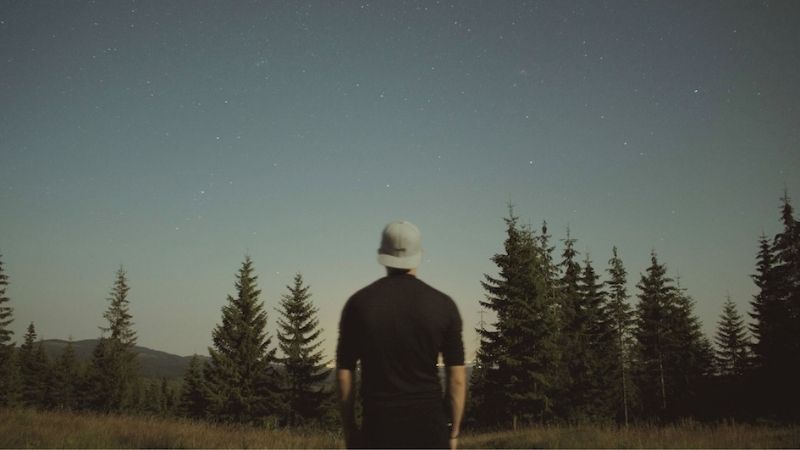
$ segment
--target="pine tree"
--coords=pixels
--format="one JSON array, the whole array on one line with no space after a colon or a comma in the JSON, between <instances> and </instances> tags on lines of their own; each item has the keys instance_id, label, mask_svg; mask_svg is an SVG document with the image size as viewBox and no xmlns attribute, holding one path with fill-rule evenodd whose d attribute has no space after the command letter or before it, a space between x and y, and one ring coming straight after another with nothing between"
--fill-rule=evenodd
<instances>
[{"instance_id":1,"label":"pine tree","mask_svg":"<svg viewBox=\"0 0 800 450\"><path fill-rule=\"evenodd\" d=\"M13 321L13 308L7 305L10 301L6 294L6 290L8 285L8 277L5 273L2 260L2 255L0 255L0 358L7 357L6 352L9 352L13 345L11 341L13 331L8 328ZM6 359L0 359L1 364Z\"/></svg>"},{"instance_id":2,"label":"pine tree","mask_svg":"<svg viewBox=\"0 0 800 450\"><path fill-rule=\"evenodd\" d=\"M13 308L7 304L11 301L7 295L6 291L8 284L8 277L5 273L2 258L0 254L0 407L7 406L14 404L17 398L18 390L18 366L16 362L15 348L15 344L11 341L13 332L9 327L13 320Z\"/></svg>"},{"instance_id":3,"label":"pine tree","mask_svg":"<svg viewBox=\"0 0 800 450\"><path fill-rule=\"evenodd\" d=\"M144 394L144 398L142 408L144 412L150 415L161 415L163 411L163 405L162 392L160 387L160 383L154 380L150 380L147 384Z\"/></svg>"},{"instance_id":4,"label":"pine tree","mask_svg":"<svg viewBox=\"0 0 800 450\"><path fill-rule=\"evenodd\" d=\"M77 361L71 338L59 358L55 364L53 376L52 398L50 400L52 407L59 410L69 410L76 409L79 405L79 398L78 400L81 373Z\"/></svg>"},{"instance_id":5,"label":"pine tree","mask_svg":"<svg viewBox=\"0 0 800 450\"><path fill-rule=\"evenodd\" d=\"M666 267L658 263L655 250L651 254L651 264L647 270L647 275L642 275L637 287L640 291L636 314L636 325L634 333L636 340L637 366L637 383L640 394L643 411L646 417L655 417L662 416L671 402L671 387L668 387L669 377L668 373L669 337L670 302L675 297L675 289L670 278L666 277Z\"/></svg>"},{"instance_id":6,"label":"pine tree","mask_svg":"<svg viewBox=\"0 0 800 450\"><path fill-rule=\"evenodd\" d=\"M800 224L794 219L793 210L788 194L784 192L781 209L781 220L783 224L783 230L775 236L771 250L772 260L762 280L756 280L764 283L754 306L758 321L757 328L756 360L758 364L760 382L763 387L763 395L769 408L783 418L796 419L800 417L797 405L800 400L800 388L794 379L798 368L795 361L800 350Z\"/></svg>"},{"instance_id":7,"label":"pine tree","mask_svg":"<svg viewBox=\"0 0 800 450\"><path fill-rule=\"evenodd\" d=\"M559 299L559 271L558 267L554 261L553 254L555 247L550 245L550 241L551 235L548 233L547 222L543 220L540 233L537 237L537 244L536 249L538 253L537 264L538 268L539 280L538 284L540 293L544 296L544 301L551 307L553 313L557 318L560 300Z\"/></svg>"},{"instance_id":8,"label":"pine tree","mask_svg":"<svg viewBox=\"0 0 800 450\"><path fill-rule=\"evenodd\" d=\"M581 373L576 388L583 392L584 396L580 401L581 416L595 420L607 420L613 418L615 410L614 393L615 381L613 377L615 366L615 359L608 356L618 354L616 337L612 332L612 321L606 308L606 292L602 290L602 285L599 281L599 276L595 273L591 260L587 254L579 286L581 297L581 303L580 314L584 317L580 320L585 324L584 334L581 340L581 346L585 348L585 372Z\"/></svg>"},{"instance_id":9,"label":"pine tree","mask_svg":"<svg viewBox=\"0 0 800 450\"><path fill-rule=\"evenodd\" d=\"M479 348L476 353L476 366L471 378L471 405L469 409L476 422L481 425L494 425L505 422L511 418L508 393L505 388L509 383L506 371L501 368L501 360L508 354L508 346L506 342L508 322L512 292L512 283L519 278L519 264L517 260L521 250L523 237L518 224L518 217L513 214L513 207L509 204L509 216L504 219L506 226L506 239L504 243L505 254L495 254L491 259L500 268L497 278L484 274L485 280L481 282L486 294L486 299L479 302L482 307L495 313L496 321L492 328L481 327L476 330L480 339Z\"/></svg>"},{"instance_id":10,"label":"pine tree","mask_svg":"<svg viewBox=\"0 0 800 450\"><path fill-rule=\"evenodd\" d=\"M49 374L49 370L48 361L41 342L37 342L37 335L33 322L31 322L24 337L24 342L20 347L19 356L21 380L22 382L21 396L23 404L27 406L38 407L45 407L46 392L48 384Z\"/></svg>"},{"instance_id":11,"label":"pine tree","mask_svg":"<svg viewBox=\"0 0 800 450\"><path fill-rule=\"evenodd\" d=\"M581 294L579 285L582 271L580 265L577 261L578 253L574 247L577 240L571 237L571 233L568 226L566 236L562 241L564 245L559 266L562 275L558 282L559 298L558 342L561 352L558 364L558 414L563 418L573 420L584 419L584 398L587 394L580 387L584 374L588 371L587 350L585 334L588 325L582 310Z\"/></svg>"},{"instance_id":12,"label":"pine tree","mask_svg":"<svg viewBox=\"0 0 800 450\"><path fill-rule=\"evenodd\" d=\"M565 328L565 332L569 334L568 328L577 326L576 320L579 313L581 296L580 293L579 283L581 275L581 269L580 265L577 261L578 253L573 247L578 240L571 237L571 233L569 228L567 228L567 237L563 240L564 248L560 265L561 269L563 275L559 281L562 317L562 322Z\"/></svg>"},{"instance_id":13,"label":"pine tree","mask_svg":"<svg viewBox=\"0 0 800 450\"><path fill-rule=\"evenodd\" d=\"M160 408L160 412L162 416L169 417L175 415L177 403L175 391L170 385L168 381L165 377L162 377L160 385L160 397L161 401Z\"/></svg>"},{"instance_id":14,"label":"pine tree","mask_svg":"<svg viewBox=\"0 0 800 450\"><path fill-rule=\"evenodd\" d=\"M749 351L750 343L745 328L744 322L729 294L724 304L715 339L717 347L715 360L718 373L723 376L730 377L740 377L744 375L749 366Z\"/></svg>"},{"instance_id":15,"label":"pine tree","mask_svg":"<svg viewBox=\"0 0 800 450\"><path fill-rule=\"evenodd\" d=\"M713 352L710 342L702 333L700 321L693 313L693 301L679 285L675 286L672 280L666 276L666 267L658 263L654 250L651 254L651 265L637 286L640 291L636 314L637 383L645 416L664 419L692 415L700 405L696 400L701 385L711 373Z\"/></svg>"},{"instance_id":16,"label":"pine tree","mask_svg":"<svg viewBox=\"0 0 800 450\"><path fill-rule=\"evenodd\" d=\"M630 375L630 352L632 345L633 312L628 301L629 296L627 292L627 274L622 261L618 255L617 247L613 247L608 271L610 278L606 283L608 291L608 311L611 321L611 331L616 343L609 355L609 360L615 361L615 368L612 376L617 381L615 387L611 390L616 394L618 415L623 419L626 427L629 423Z\"/></svg>"},{"instance_id":17,"label":"pine tree","mask_svg":"<svg viewBox=\"0 0 800 450\"><path fill-rule=\"evenodd\" d=\"M323 382L328 376L331 370L324 368L322 352L318 350L321 344L318 337L322 331L319 327L319 322L316 317L317 311L310 299L309 287L304 285L302 276L298 273L294 278L293 286L287 286L289 294L282 296L279 312L281 316L278 320L278 335L279 347L283 355L279 360L285 367L285 387L283 391L283 402L287 408L285 422L290 426L298 426L313 420L319 420L324 412L325 401L331 394L325 391Z\"/></svg>"},{"instance_id":18,"label":"pine tree","mask_svg":"<svg viewBox=\"0 0 800 450\"><path fill-rule=\"evenodd\" d=\"M198 419L206 418L207 413L209 393L208 394L203 375L203 369L200 363L199 357L195 354L192 358L189 366L184 376L181 392L179 409L181 414L187 417Z\"/></svg>"},{"instance_id":19,"label":"pine tree","mask_svg":"<svg viewBox=\"0 0 800 450\"><path fill-rule=\"evenodd\" d=\"M770 364L777 359L771 353L782 346L776 329L781 320L782 312L776 299L771 290L773 285L770 281L773 275L772 269L774 257L771 245L766 235L762 234L759 239L759 249L756 266L757 273L751 276L759 290L751 302L752 310L750 314L753 319L750 329L755 341L752 346L754 357L754 363L758 369L770 369Z\"/></svg>"},{"instance_id":20,"label":"pine tree","mask_svg":"<svg viewBox=\"0 0 800 450\"><path fill-rule=\"evenodd\" d=\"M714 351L711 343L702 332L702 325L699 319L694 313L694 301L680 285L678 280L670 306L669 337L668 341L669 375L673 385L673 404L670 411L671 415L676 417L693 415L700 410L703 405L697 400L701 393L705 380L713 374L713 365Z\"/></svg>"},{"instance_id":21,"label":"pine tree","mask_svg":"<svg viewBox=\"0 0 800 450\"><path fill-rule=\"evenodd\" d=\"M279 396L279 376L274 366L276 349L270 347L271 340L266 331L267 315L259 298L260 291L257 287L252 260L247 256L239 271L235 285L238 294L235 298L229 295L222 309L222 322L212 331L213 347L208 349L211 357L204 370L207 384L211 393L209 413L212 419L229 422L251 422L262 421L271 416L279 415L282 411Z\"/></svg>"},{"instance_id":22,"label":"pine tree","mask_svg":"<svg viewBox=\"0 0 800 450\"><path fill-rule=\"evenodd\" d=\"M116 273L115 281L109 298L109 306L103 316L108 322L108 327L100 327L103 334L93 352L87 375L89 390L88 404L91 408L102 412L121 411L133 405L133 392L137 383L138 371L134 349L136 341L136 334L133 328L132 316L129 311L128 293L130 289L128 285L125 270L121 267Z\"/></svg>"},{"instance_id":23,"label":"pine tree","mask_svg":"<svg viewBox=\"0 0 800 450\"><path fill-rule=\"evenodd\" d=\"M477 368L471 381L474 417L479 424L486 425L523 421L546 420L552 416L553 370L556 360L556 347L553 337L556 331L555 309L548 301L549 297L544 295L546 275L541 264L543 252L537 247L539 241L529 228L520 226L510 206L506 226L505 254L496 254L491 260L499 267L498 277L486 276L482 284L486 292L486 300L480 302L483 307L496 313L497 321L491 329L481 327L478 331L481 340L476 362Z\"/></svg>"},{"instance_id":24,"label":"pine tree","mask_svg":"<svg viewBox=\"0 0 800 450\"><path fill-rule=\"evenodd\" d=\"M537 238L528 227L521 229L522 245L518 256L519 272L520 277L516 281L507 323L505 329L505 337L508 353L500 361L509 375L509 383L506 388L509 394L513 423L516 424L518 418L526 422L547 420L552 417L554 386L554 367L557 362L557 322L556 311L545 291L545 268L538 257L542 253L537 247Z\"/></svg>"}]
</instances>

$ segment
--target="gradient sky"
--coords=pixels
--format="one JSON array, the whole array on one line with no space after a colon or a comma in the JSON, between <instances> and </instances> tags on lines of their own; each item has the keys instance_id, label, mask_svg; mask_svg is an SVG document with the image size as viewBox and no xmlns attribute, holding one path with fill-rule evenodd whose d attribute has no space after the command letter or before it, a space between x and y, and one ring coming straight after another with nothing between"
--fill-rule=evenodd
<instances>
[{"instance_id":1,"label":"gradient sky","mask_svg":"<svg viewBox=\"0 0 800 450\"><path fill-rule=\"evenodd\" d=\"M713 333L727 292L745 313L755 288L751 281L759 233L777 233L782 189L800 200L800 2L676 1L648 2L397 1L233 2L187 1L0 1L0 252L7 271L17 340L32 320L42 338L97 338L116 269L124 264L131 282L130 301L140 345L180 354L205 353L244 254L252 255L274 334L275 308L295 272L303 273L318 307L327 356L332 359L339 313L349 294L383 274L375 259L381 229L388 221L404 218L420 226L426 253L419 277L455 298L464 320L468 358L474 354L483 273L497 273L489 258L503 247L505 205L511 200L523 221L537 226L546 218L556 241L570 228L582 258L588 253L603 273L615 244L627 268L632 293L653 248L694 299L707 333Z\"/></svg>"}]
</instances>

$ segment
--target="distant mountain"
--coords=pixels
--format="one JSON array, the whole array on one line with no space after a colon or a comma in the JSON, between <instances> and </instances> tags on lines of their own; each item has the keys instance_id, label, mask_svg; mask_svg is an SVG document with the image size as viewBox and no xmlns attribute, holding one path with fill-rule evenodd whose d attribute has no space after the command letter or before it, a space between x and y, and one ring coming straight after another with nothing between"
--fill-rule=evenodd
<instances>
[{"instance_id":1,"label":"distant mountain","mask_svg":"<svg viewBox=\"0 0 800 450\"><path fill-rule=\"evenodd\" d=\"M191 361L192 356L180 356L139 346L135 346L134 351L137 355L141 376L149 378L156 378L179 379L183 377ZM97 338L72 342L76 357L79 361L88 362L91 358L92 353L98 342ZM60 356L67 345L68 341L56 339L43 340L44 349L52 361ZM203 362L209 357L199 356Z\"/></svg>"},{"instance_id":2,"label":"distant mountain","mask_svg":"<svg viewBox=\"0 0 800 450\"><path fill-rule=\"evenodd\" d=\"M191 361L192 356L180 356L136 345L133 350L137 353L137 359L140 369L140 374L144 377L153 378L182 379ZM92 353L98 342L97 338L72 342L76 357L79 361L87 363L91 360ZM67 344L66 340L52 339L43 341L44 348L51 361L59 358ZM335 384L335 370L331 370L325 384ZM467 363L467 380L470 380L473 364ZM444 368L439 366L438 370L440 378L444 379ZM209 357L200 355L201 362L205 362Z\"/></svg>"}]
</instances>

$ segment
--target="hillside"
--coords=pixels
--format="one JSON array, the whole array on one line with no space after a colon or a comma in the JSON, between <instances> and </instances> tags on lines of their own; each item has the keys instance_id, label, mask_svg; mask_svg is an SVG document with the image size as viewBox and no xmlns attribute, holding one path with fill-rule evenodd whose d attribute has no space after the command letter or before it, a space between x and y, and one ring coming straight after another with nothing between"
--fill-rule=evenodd
<instances>
[{"instance_id":1,"label":"hillside","mask_svg":"<svg viewBox=\"0 0 800 450\"><path fill-rule=\"evenodd\" d=\"M154 378L181 379L184 375L191 361L192 356L180 356L136 345L133 350L137 353L137 360L140 366L140 373L143 377ZM72 343L77 359L82 362L88 362L97 343L97 339L73 341ZM68 343L66 340L52 339L43 341L44 348L51 361L59 357ZM335 380L335 374L332 370L325 384L333 384ZM471 375L473 365L467 364L467 380ZM440 377L444 378L444 368L440 367L439 372ZM199 356L202 361L208 360L208 356Z\"/></svg>"},{"instance_id":2,"label":"hillside","mask_svg":"<svg viewBox=\"0 0 800 450\"><path fill-rule=\"evenodd\" d=\"M191 361L192 356L180 356L136 345L134 349L137 355L141 375L148 378L157 378L178 379L182 378ZM82 362L88 362L91 358L92 352L97 344L97 339L73 341L72 343L77 359ZM51 360L58 358L62 353L68 342L67 340L52 339L43 341L44 348ZM204 356L200 356L204 360L208 358Z\"/></svg>"}]
</instances>

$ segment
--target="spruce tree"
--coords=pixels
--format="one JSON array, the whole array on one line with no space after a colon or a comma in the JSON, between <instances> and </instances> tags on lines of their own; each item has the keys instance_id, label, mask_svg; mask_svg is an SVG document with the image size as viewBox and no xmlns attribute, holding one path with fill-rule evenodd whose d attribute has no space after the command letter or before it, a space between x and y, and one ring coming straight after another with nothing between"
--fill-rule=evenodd
<instances>
[{"instance_id":1,"label":"spruce tree","mask_svg":"<svg viewBox=\"0 0 800 450\"><path fill-rule=\"evenodd\" d=\"M674 417L690 416L700 411L704 406L698 399L702 393L705 382L713 373L713 365L714 351L711 343L702 331L702 324L694 312L694 301L680 285L678 280L670 306L669 339L669 375L673 385L673 404L669 413Z\"/></svg>"},{"instance_id":2,"label":"spruce tree","mask_svg":"<svg viewBox=\"0 0 800 450\"><path fill-rule=\"evenodd\" d=\"M636 339L637 381L643 412L646 417L656 417L663 416L672 401L669 375L668 370L670 345L669 338L670 304L675 295L675 289L670 278L666 277L666 269L664 265L659 264L654 250L651 254L651 264L637 285L639 302L636 309L636 324L634 335Z\"/></svg>"},{"instance_id":3,"label":"spruce tree","mask_svg":"<svg viewBox=\"0 0 800 450\"><path fill-rule=\"evenodd\" d=\"M0 365L8 358L13 347L12 337L13 331L9 328L13 320L13 308L9 307L10 300L7 296L8 279L3 266L2 255L0 255Z\"/></svg>"},{"instance_id":4,"label":"spruce tree","mask_svg":"<svg viewBox=\"0 0 800 450\"><path fill-rule=\"evenodd\" d=\"M161 401L160 408L160 412L162 416L169 417L174 415L176 411L177 402L175 390L170 385L168 381L165 377L162 377L160 385L160 397Z\"/></svg>"},{"instance_id":5,"label":"spruce tree","mask_svg":"<svg viewBox=\"0 0 800 450\"><path fill-rule=\"evenodd\" d=\"M556 331L555 310L542 293L546 276L540 263L542 252L538 247L538 240L529 228L520 226L510 206L506 226L505 253L495 255L491 260L500 268L497 277L486 275L482 284L486 292L486 300L480 302L483 307L496 313L497 320L492 328L481 327L478 331L481 340L477 358L478 370L472 375L472 401L476 420L484 425L523 421L546 420L552 416L553 370L556 360L556 349L553 337Z\"/></svg>"},{"instance_id":6,"label":"spruce tree","mask_svg":"<svg viewBox=\"0 0 800 450\"><path fill-rule=\"evenodd\" d=\"M702 405L697 402L697 397L706 378L711 374L713 350L709 341L702 333L700 321L693 312L693 301L680 286L674 285L672 280L666 276L666 266L659 264L654 250L651 254L651 265L637 286L640 291L636 314L637 382L645 417L665 419L691 415Z\"/></svg>"},{"instance_id":7,"label":"spruce tree","mask_svg":"<svg viewBox=\"0 0 800 450\"><path fill-rule=\"evenodd\" d=\"M779 325L783 318L784 313L781 309L776 297L772 292L773 284L771 280L774 275L772 268L774 257L772 247L766 235L762 234L759 239L759 249L756 261L756 273L752 277L758 289L758 293L754 297L751 303L752 310L750 314L753 320L750 329L754 339L752 346L755 366L759 371L771 371L771 364L778 359L773 355L774 350L779 349L781 345L779 334Z\"/></svg>"},{"instance_id":8,"label":"spruce tree","mask_svg":"<svg viewBox=\"0 0 800 450\"><path fill-rule=\"evenodd\" d=\"M588 325L582 310L582 304L580 288L581 268L577 260L579 254L575 249L576 239L572 238L571 233L568 226L566 236L562 241L564 245L559 266L561 270L561 277L558 282L559 296L558 321L559 327L557 337L561 354L557 369L558 373L558 413L562 418L571 419L583 419L584 398L587 394L581 390L580 385L588 368L587 354L588 350L585 334Z\"/></svg>"},{"instance_id":9,"label":"spruce tree","mask_svg":"<svg viewBox=\"0 0 800 450\"><path fill-rule=\"evenodd\" d=\"M538 239L528 227L521 229L522 245L518 258L520 276L513 292L510 312L505 330L508 353L501 361L509 375L508 389L514 425L518 417L526 422L549 420L552 416L555 390L554 369L557 363L557 320L555 308L545 290L546 268L539 257L542 253L537 247Z\"/></svg>"},{"instance_id":10,"label":"spruce tree","mask_svg":"<svg viewBox=\"0 0 800 450\"><path fill-rule=\"evenodd\" d=\"M52 407L59 410L69 410L76 409L80 403L78 398L81 375L71 338L64 349L61 355L55 363L53 376L52 397L50 400Z\"/></svg>"},{"instance_id":11,"label":"spruce tree","mask_svg":"<svg viewBox=\"0 0 800 450\"><path fill-rule=\"evenodd\" d=\"M279 396L279 375L274 366L276 349L271 347L271 339L267 333L267 315L260 300L252 261L248 255L240 268L235 285L237 297L228 296L226 305L222 307L222 322L212 331L213 347L209 348L210 358L204 371L211 396L209 408L210 416L214 420L230 422L257 422L265 420L270 416L279 416L283 410Z\"/></svg>"},{"instance_id":12,"label":"spruce tree","mask_svg":"<svg viewBox=\"0 0 800 450\"><path fill-rule=\"evenodd\" d=\"M184 376L181 391L179 406L180 415L195 419L202 419L206 417L207 413L209 395L203 375L203 369L198 356L195 354L192 358L189 366Z\"/></svg>"},{"instance_id":13,"label":"spruce tree","mask_svg":"<svg viewBox=\"0 0 800 450\"><path fill-rule=\"evenodd\" d=\"M331 394L325 391L324 383L331 370L324 368L323 355L319 348L321 344L319 322L316 317L317 311L310 299L309 286L304 286L303 277L299 273L294 276L293 285L287 287L289 293L281 297L277 335L282 356L279 360L285 368L285 383L283 391L283 402L286 406L285 423L290 426L298 426L322 418L326 401Z\"/></svg>"},{"instance_id":14,"label":"spruce tree","mask_svg":"<svg viewBox=\"0 0 800 450\"><path fill-rule=\"evenodd\" d=\"M103 412L119 412L133 405L133 394L138 380L138 370L134 348L136 341L136 334L133 328L132 316L129 311L128 293L129 289L125 271L121 266L116 273L115 281L108 299L109 305L103 316L108 322L108 327L100 327L103 334L93 352L87 375L87 383L89 387L88 400L90 408Z\"/></svg>"},{"instance_id":15,"label":"spruce tree","mask_svg":"<svg viewBox=\"0 0 800 450\"><path fill-rule=\"evenodd\" d=\"M630 384L630 354L632 343L633 312L628 302L629 296L627 292L627 273L616 247L613 247L608 271L610 279L605 283L608 291L608 303L607 308L611 323L611 332L616 343L608 357L615 362L613 377L616 381L615 386L612 390L617 401L617 416L621 418L627 427L629 420Z\"/></svg>"},{"instance_id":16,"label":"spruce tree","mask_svg":"<svg viewBox=\"0 0 800 450\"><path fill-rule=\"evenodd\" d=\"M608 356L618 354L616 338L612 331L612 322L606 307L606 294L593 267L591 260L587 254L579 286L581 298L580 314L584 317L581 321L585 324L584 335L578 338L585 349L585 371L579 374L576 390L584 396L580 400L580 416L592 420L604 420L613 419L616 408L614 390L616 380L614 379L615 359Z\"/></svg>"},{"instance_id":17,"label":"spruce tree","mask_svg":"<svg viewBox=\"0 0 800 450\"><path fill-rule=\"evenodd\" d=\"M520 278L517 259L522 247L522 233L518 224L518 217L513 214L513 207L509 204L509 216L504 219L506 226L506 238L504 244L505 253L494 255L491 259L498 267L500 273L495 277L485 274L481 283L486 293L485 299L479 302L482 307L495 313L496 321L492 327L479 327L476 331L479 337L479 347L476 353L476 366L470 381L471 405L469 409L476 422L481 425L496 425L507 421L511 417L508 394L505 388L508 383L508 375L501 367L501 361L508 354L508 346L506 342L508 322L512 292L511 282Z\"/></svg>"},{"instance_id":18,"label":"spruce tree","mask_svg":"<svg viewBox=\"0 0 800 450\"><path fill-rule=\"evenodd\" d=\"M715 358L717 371L720 375L728 377L740 377L744 375L749 366L749 351L750 343L745 328L744 322L729 294L724 304L718 325L715 341L717 347Z\"/></svg>"},{"instance_id":19,"label":"spruce tree","mask_svg":"<svg viewBox=\"0 0 800 450\"><path fill-rule=\"evenodd\" d=\"M10 300L7 295L8 277L5 272L2 259L2 255L0 255L0 407L14 404L16 400L18 391L18 366L16 362L15 345L12 339L13 332L10 328L10 325L13 321L13 308L9 306Z\"/></svg>"},{"instance_id":20,"label":"spruce tree","mask_svg":"<svg viewBox=\"0 0 800 450\"><path fill-rule=\"evenodd\" d=\"M31 322L24 337L24 343L20 346L19 357L21 381L22 381L21 392L21 398L24 405L34 407L41 407L45 406L46 393L48 385L49 373L48 361L41 342L37 342L37 335L33 322Z\"/></svg>"},{"instance_id":21,"label":"spruce tree","mask_svg":"<svg viewBox=\"0 0 800 450\"><path fill-rule=\"evenodd\" d=\"M149 415L161 415L163 411L163 404L162 393L160 383L154 380L149 380L145 389L142 410Z\"/></svg>"},{"instance_id":22,"label":"spruce tree","mask_svg":"<svg viewBox=\"0 0 800 450\"><path fill-rule=\"evenodd\" d=\"M537 240L538 245L536 247L538 254L537 263L539 279L538 287L540 292L544 297L544 301L549 305L556 316L559 306L559 269L554 260L553 253L555 247L550 245L551 236L548 231L547 222L543 221Z\"/></svg>"},{"instance_id":23,"label":"spruce tree","mask_svg":"<svg viewBox=\"0 0 800 450\"><path fill-rule=\"evenodd\" d=\"M766 342L758 344L757 348L764 352L757 355L760 359L762 382L769 386L765 394L770 399L776 413L783 418L796 419L800 417L797 405L800 400L800 388L795 380L797 369L796 359L800 351L800 226L794 216L788 193L784 192L781 209L781 221L784 229L775 236L772 246L772 265L766 277L767 286L761 290L766 295L761 327L761 336Z\"/></svg>"},{"instance_id":24,"label":"spruce tree","mask_svg":"<svg viewBox=\"0 0 800 450\"><path fill-rule=\"evenodd\" d=\"M562 276L559 282L561 306L562 323L566 329L577 326L576 320L581 306L581 297L579 285L581 274L581 269L580 265L577 261L578 253L574 247L577 240L571 237L571 233L568 226L566 239L562 240L564 247L562 254L562 260L560 265Z\"/></svg>"}]
</instances>

